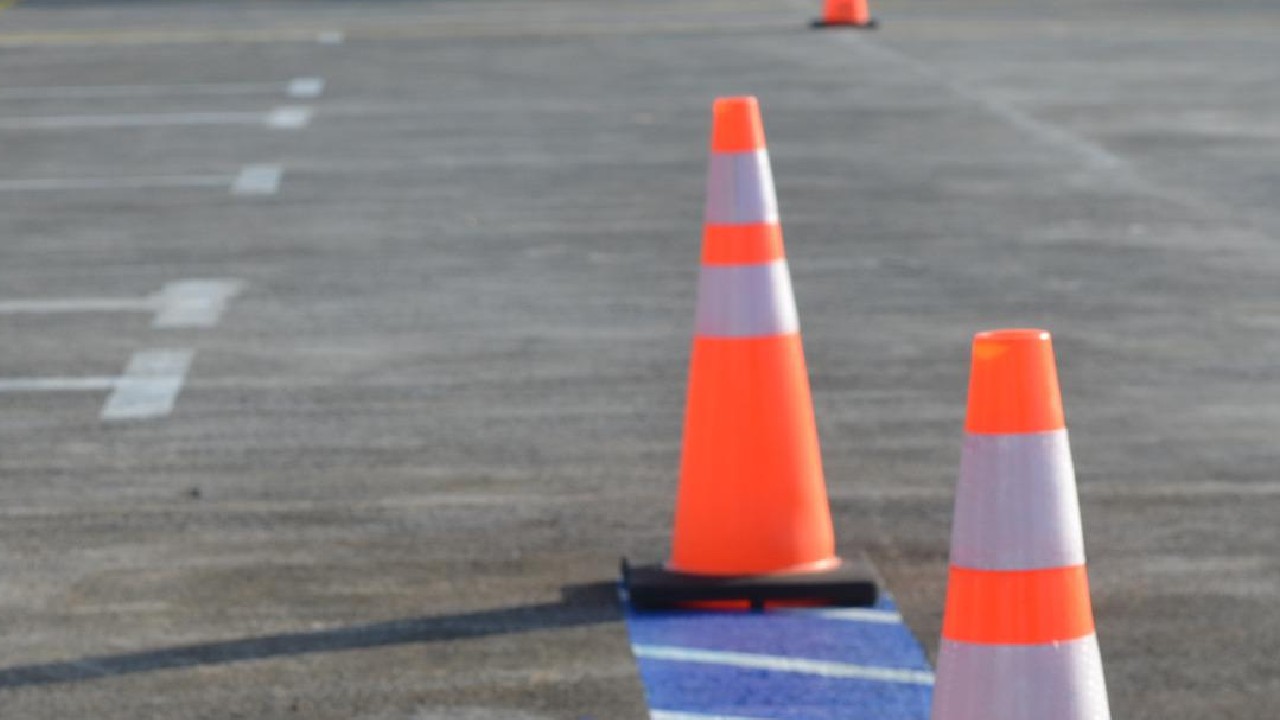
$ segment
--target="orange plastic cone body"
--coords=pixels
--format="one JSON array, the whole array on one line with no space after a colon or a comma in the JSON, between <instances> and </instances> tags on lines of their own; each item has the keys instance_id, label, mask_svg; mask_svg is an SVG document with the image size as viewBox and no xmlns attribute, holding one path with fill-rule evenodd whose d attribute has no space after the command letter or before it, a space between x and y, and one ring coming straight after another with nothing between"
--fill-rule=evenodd
<instances>
[{"instance_id":1,"label":"orange plastic cone body","mask_svg":"<svg viewBox=\"0 0 1280 720\"><path fill-rule=\"evenodd\" d=\"M931 720L1109 720L1110 715L1090 600L1077 495L1050 336L1042 330L1021 329L981 333L974 338L966 431L953 525L950 571Z\"/></svg>"},{"instance_id":2,"label":"orange plastic cone body","mask_svg":"<svg viewBox=\"0 0 1280 720\"><path fill-rule=\"evenodd\" d=\"M870 24L872 20L867 0L825 0L822 22L831 25L855 25L862 26Z\"/></svg>"},{"instance_id":3,"label":"orange plastic cone body","mask_svg":"<svg viewBox=\"0 0 1280 720\"><path fill-rule=\"evenodd\" d=\"M723 98L715 101L697 324L691 360L680 480L670 570L709 575L752 575L824 569L838 565L806 368L777 215L774 187L756 98Z\"/></svg>"}]
</instances>

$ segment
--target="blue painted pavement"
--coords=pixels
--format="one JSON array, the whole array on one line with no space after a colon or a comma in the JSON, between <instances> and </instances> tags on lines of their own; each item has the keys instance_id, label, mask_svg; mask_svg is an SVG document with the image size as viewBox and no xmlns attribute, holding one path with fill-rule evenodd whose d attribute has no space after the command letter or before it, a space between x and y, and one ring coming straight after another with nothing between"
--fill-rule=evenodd
<instances>
[{"instance_id":1,"label":"blue painted pavement","mask_svg":"<svg viewBox=\"0 0 1280 720\"><path fill-rule=\"evenodd\" d=\"M928 720L933 675L921 648L902 621L891 599L885 599L874 609L775 610L761 613L694 611L628 613L627 618L633 649L655 720Z\"/></svg>"}]
</instances>

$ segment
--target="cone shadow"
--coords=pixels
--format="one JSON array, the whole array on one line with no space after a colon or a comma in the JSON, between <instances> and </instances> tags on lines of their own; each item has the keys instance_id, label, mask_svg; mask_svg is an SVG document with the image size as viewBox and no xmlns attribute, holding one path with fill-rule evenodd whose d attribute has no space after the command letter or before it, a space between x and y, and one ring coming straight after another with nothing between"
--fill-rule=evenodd
<instances>
[{"instance_id":1,"label":"cone shadow","mask_svg":"<svg viewBox=\"0 0 1280 720\"><path fill-rule=\"evenodd\" d=\"M0 688L24 687L68 683L163 670L228 664L237 662L352 650L472 639L545 630L581 627L622 621L623 615L615 583L604 582L563 587L561 601L454 614L418 617L311 632L284 633L107 655L90 656L72 660L0 668Z\"/></svg>"}]
</instances>

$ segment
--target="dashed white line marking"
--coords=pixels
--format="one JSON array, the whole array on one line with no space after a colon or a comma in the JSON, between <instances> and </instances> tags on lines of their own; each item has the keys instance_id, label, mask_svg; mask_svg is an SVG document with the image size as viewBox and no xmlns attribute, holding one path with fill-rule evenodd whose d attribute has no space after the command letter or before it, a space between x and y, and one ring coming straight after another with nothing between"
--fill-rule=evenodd
<instances>
[{"instance_id":1,"label":"dashed white line marking","mask_svg":"<svg viewBox=\"0 0 1280 720\"><path fill-rule=\"evenodd\" d=\"M635 645L632 652L638 658L719 665L784 672L809 674L836 679L851 679L910 684L932 685L934 680L933 672L856 665L847 663L725 651L715 651L680 647Z\"/></svg>"},{"instance_id":2,"label":"dashed white line marking","mask_svg":"<svg viewBox=\"0 0 1280 720\"><path fill-rule=\"evenodd\" d=\"M282 106L273 109L267 116L265 120L266 125L274 129L282 129L291 130L305 128L310 124L314 111L308 106Z\"/></svg>"},{"instance_id":3,"label":"dashed white line marking","mask_svg":"<svg viewBox=\"0 0 1280 720\"><path fill-rule=\"evenodd\" d=\"M163 290L154 297L154 302L158 307L158 313L153 323L154 328L206 328L216 326L220 320L228 302L242 291L243 283L236 280L186 280L167 284Z\"/></svg>"},{"instance_id":4,"label":"dashed white line marking","mask_svg":"<svg viewBox=\"0 0 1280 720\"><path fill-rule=\"evenodd\" d=\"M325 79L317 77L299 77L290 81L287 87L287 95L292 98L305 99L311 99L320 97L323 93L325 88Z\"/></svg>"},{"instance_id":5,"label":"dashed white line marking","mask_svg":"<svg viewBox=\"0 0 1280 720\"><path fill-rule=\"evenodd\" d=\"M321 44L330 45L342 45L345 41L345 33L337 30L331 30L318 33L316 36L316 41Z\"/></svg>"},{"instance_id":6,"label":"dashed white line marking","mask_svg":"<svg viewBox=\"0 0 1280 720\"><path fill-rule=\"evenodd\" d=\"M231 185L231 193L235 195L269 195L276 194L279 190L283 175L283 167L277 164L260 164L244 166Z\"/></svg>"},{"instance_id":7,"label":"dashed white line marking","mask_svg":"<svg viewBox=\"0 0 1280 720\"><path fill-rule=\"evenodd\" d=\"M136 353L129 362L122 377L115 381L115 390L108 398L101 412L101 418L106 421L152 419L167 416L172 412L177 397L181 390L194 355L192 350L149 350Z\"/></svg>"}]
</instances>

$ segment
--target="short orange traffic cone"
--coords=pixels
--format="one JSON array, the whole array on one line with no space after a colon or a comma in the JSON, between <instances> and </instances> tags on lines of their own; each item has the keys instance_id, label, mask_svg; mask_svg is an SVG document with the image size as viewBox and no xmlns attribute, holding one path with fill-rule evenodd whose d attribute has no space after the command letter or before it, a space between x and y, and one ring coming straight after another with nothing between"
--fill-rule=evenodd
<instances>
[{"instance_id":1,"label":"short orange traffic cone","mask_svg":"<svg viewBox=\"0 0 1280 720\"><path fill-rule=\"evenodd\" d=\"M952 534L951 565L932 711L932 720L1108 720L1110 715L1090 601L1075 481L1049 333L1039 330L1002 330L978 334L974 340L966 429Z\"/></svg>"},{"instance_id":2,"label":"short orange traffic cone","mask_svg":"<svg viewBox=\"0 0 1280 720\"><path fill-rule=\"evenodd\" d=\"M832 28L839 27L863 29L872 29L878 27L878 22L871 16L867 0L825 0L824 5L823 16L813 21L812 26L816 28Z\"/></svg>"},{"instance_id":3,"label":"short orange traffic cone","mask_svg":"<svg viewBox=\"0 0 1280 720\"><path fill-rule=\"evenodd\" d=\"M633 605L660 606L692 601L735 600L758 606L775 599L832 604L873 604L877 587L855 564L842 562L835 554L833 532L806 369L788 268L784 255L771 170L756 98L722 98L715 102L696 325L687 400L683 454L671 560L665 568L623 567Z\"/></svg>"}]
</instances>

